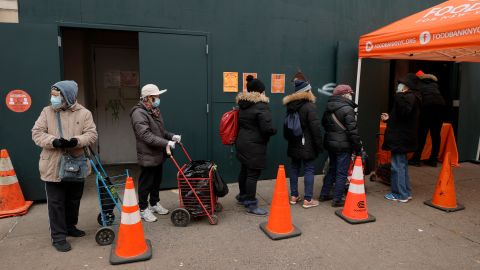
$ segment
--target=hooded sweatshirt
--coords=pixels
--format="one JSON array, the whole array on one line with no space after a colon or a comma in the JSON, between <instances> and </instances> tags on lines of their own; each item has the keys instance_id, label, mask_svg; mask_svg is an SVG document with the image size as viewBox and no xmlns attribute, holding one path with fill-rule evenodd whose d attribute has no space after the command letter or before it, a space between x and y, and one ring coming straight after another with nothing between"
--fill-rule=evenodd
<instances>
[{"instance_id":1,"label":"hooded sweatshirt","mask_svg":"<svg viewBox=\"0 0 480 270\"><path fill-rule=\"evenodd\" d=\"M64 80L66 81L61 81L54 84L52 87L55 87L59 89L65 99L66 103L67 103L67 107L69 107L76 103L78 91L78 86L76 82L72 80Z\"/></svg>"}]
</instances>

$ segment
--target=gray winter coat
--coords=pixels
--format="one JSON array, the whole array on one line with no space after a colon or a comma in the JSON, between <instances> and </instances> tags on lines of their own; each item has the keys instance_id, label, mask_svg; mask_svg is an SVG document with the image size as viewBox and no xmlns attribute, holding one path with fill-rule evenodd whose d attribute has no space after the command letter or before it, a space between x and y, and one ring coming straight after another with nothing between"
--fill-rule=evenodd
<instances>
[{"instance_id":1,"label":"gray winter coat","mask_svg":"<svg viewBox=\"0 0 480 270\"><path fill-rule=\"evenodd\" d=\"M142 102L140 102L133 107L130 113L132 126L136 137L137 160L139 165L145 167L150 167L157 166L163 163L167 156L165 150L169 140L171 140L174 135L173 133L167 131L165 127L162 115L160 114L158 118L155 117L147 111Z\"/></svg>"}]
</instances>

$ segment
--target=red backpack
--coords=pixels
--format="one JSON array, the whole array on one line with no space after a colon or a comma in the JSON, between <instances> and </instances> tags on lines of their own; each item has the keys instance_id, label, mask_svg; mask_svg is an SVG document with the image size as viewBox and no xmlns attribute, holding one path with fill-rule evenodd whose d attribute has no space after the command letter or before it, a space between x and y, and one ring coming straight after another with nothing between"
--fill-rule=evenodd
<instances>
[{"instance_id":1,"label":"red backpack","mask_svg":"<svg viewBox=\"0 0 480 270\"><path fill-rule=\"evenodd\" d=\"M239 109L235 108L225 113L221 116L219 128L219 134L223 145L231 145L235 143L237 137L238 131L238 119Z\"/></svg>"}]
</instances>

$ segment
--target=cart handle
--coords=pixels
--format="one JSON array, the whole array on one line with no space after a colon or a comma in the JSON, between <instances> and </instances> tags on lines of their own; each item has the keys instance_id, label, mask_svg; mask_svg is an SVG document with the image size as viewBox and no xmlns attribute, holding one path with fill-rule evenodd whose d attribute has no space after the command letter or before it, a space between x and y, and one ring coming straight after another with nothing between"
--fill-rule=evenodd
<instances>
[{"instance_id":1,"label":"cart handle","mask_svg":"<svg viewBox=\"0 0 480 270\"><path fill-rule=\"evenodd\" d=\"M183 144L183 143L176 142L176 144L180 145L183 151L189 162L193 161L192 160L190 156L186 150L186 149ZM166 152L169 157L172 157L173 155L171 149L169 145L167 145L166 148Z\"/></svg>"}]
</instances>

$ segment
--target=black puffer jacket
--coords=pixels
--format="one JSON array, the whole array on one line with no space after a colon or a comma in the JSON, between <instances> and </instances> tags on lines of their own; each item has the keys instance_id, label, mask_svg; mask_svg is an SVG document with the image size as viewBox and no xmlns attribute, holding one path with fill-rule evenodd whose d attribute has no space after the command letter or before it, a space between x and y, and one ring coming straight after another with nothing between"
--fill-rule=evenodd
<instances>
[{"instance_id":1,"label":"black puffer jacket","mask_svg":"<svg viewBox=\"0 0 480 270\"><path fill-rule=\"evenodd\" d=\"M438 80L435 75L429 74L424 74L419 76L420 80L418 83L417 88L419 90L422 97L422 108L441 107L445 106L445 101L439 90L437 82Z\"/></svg>"},{"instance_id":2,"label":"black puffer jacket","mask_svg":"<svg viewBox=\"0 0 480 270\"><path fill-rule=\"evenodd\" d=\"M139 166L149 167L161 165L165 160L166 154L165 150L169 140L171 140L174 134L166 130L164 125L163 118L160 113L158 118L149 113L143 104L140 102L132 108L130 112L132 126L135 134L136 140L137 158Z\"/></svg>"},{"instance_id":3,"label":"black puffer jacket","mask_svg":"<svg viewBox=\"0 0 480 270\"><path fill-rule=\"evenodd\" d=\"M268 105L269 101L269 98L257 92L249 92L237 94L236 101L240 109L238 123L238 134L235 145L236 147L237 157L241 163L252 169L264 169L266 166L266 152L267 146L270 136L274 135L277 131L273 126L271 113Z\"/></svg>"},{"instance_id":4,"label":"black puffer jacket","mask_svg":"<svg viewBox=\"0 0 480 270\"><path fill-rule=\"evenodd\" d=\"M388 119L384 137L384 142L381 149L399 153L415 152L418 146L417 140L418 136L418 122L420 110L421 99L420 94L416 91L410 91L403 93L396 93L394 105Z\"/></svg>"},{"instance_id":5,"label":"black puffer jacket","mask_svg":"<svg viewBox=\"0 0 480 270\"><path fill-rule=\"evenodd\" d=\"M289 157L297 159L310 160L316 158L323 150L321 128L321 122L317 114L315 102L316 98L310 90L306 92L297 92L283 98L283 103L287 108L287 113L297 111L299 115L302 129L303 132L304 144L302 144L302 137L290 137L284 128L284 136L288 143L287 153Z\"/></svg>"},{"instance_id":6,"label":"black puffer jacket","mask_svg":"<svg viewBox=\"0 0 480 270\"><path fill-rule=\"evenodd\" d=\"M325 130L324 146L328 151L337 152L349 152L354 151L358 153L361 151L361 142L357 125L356 114L354 110L357 106L353 101L341 96L331 96L328 101L327 106L322 119L322 124ZM335 114L336 117L344 127L344 129L334 121L332 114Z\"/></svg>"}]
</instances>

